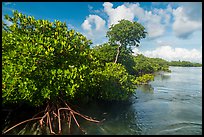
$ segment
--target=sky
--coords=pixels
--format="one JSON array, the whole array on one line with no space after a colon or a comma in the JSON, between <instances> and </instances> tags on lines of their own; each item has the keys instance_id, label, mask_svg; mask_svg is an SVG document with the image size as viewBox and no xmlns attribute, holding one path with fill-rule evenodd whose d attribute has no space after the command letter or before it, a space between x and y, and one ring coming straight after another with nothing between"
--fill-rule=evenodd
<instances>
[{"instance_id":1,"label":"sky","mask_svg":"<svg viewBox=\"0 0 204 137\"><path fill-rule=\"evenodd\" d=\"M106 33L110 26L118 23L119 20L124 19L131 21L136 21L144 26L148 34L147 34L146 38L142 39L139 47L133 49L134 55L141 54L150 57L158 57L169 61L176 60L182 60L202 63L202 2L2 2L2 20L9 25L12 24L4 19L5 14L12 16L12 10L17 10L24 14L35 17L35 19L45 19L51 21L58 20L66 23L69 29L74 29L84 35L93 42L92 47L109 41L106 36Z\"/></svg>"}]
</instances>

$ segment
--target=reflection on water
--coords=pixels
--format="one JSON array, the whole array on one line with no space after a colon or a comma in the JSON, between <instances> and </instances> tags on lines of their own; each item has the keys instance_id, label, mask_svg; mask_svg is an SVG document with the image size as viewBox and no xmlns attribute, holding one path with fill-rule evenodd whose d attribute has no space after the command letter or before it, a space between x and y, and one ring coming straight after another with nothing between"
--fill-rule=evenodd
<instances>
[{"instance_id":1,"label":"reflection on water","mask_svg":"<svg viewBox=\"0 0 204 137\"><path fill-rule=\"evenodd\" d=\"M120 135L133 134L131 135L137 134L141 134L141 126L139 122L138 123L139 119L137 116L137 112L133 109L131 104L118 103L114 104L92 104L94 103L83 106L82 105L80 112L82 112L82 114L84 109L84 115L85 114L94 117L101 120L101 119L105 119L105 121L101 124L100 125L86 121L82 120L80 122L81 126L86 130L87 134L108 135L108 134L112 135L117 134L115 135ZM78 134L77 132L73 134Z\"/></svg>"},{"instance_id":2,"label":"reflection on water","mask_svg":"<svg viewBox=\"0 0 204 137\"><path fill-rule=\"evenodd\" d=\"M167 80L171 78L171 73L168 73L166 72L161 71L159 72L154 73L156 74L156 79L162 81L163 81Z\"/></svg>"},{"instance_id":3,"label":"reflection on water","mask_svg":"<svg viewBox=\"0 0 204 137\"><path fill-rule=\"evenodd\" d=\"M149 93L153 93L154 92L154 88L149 84L144 84L146 85L142 85L137 88L137 91L145 92Z\"/></svg>"},{"instance_id":4,"label":"reflection on water","mask_svg":"<svg viewBox=\"0 0 204 137\"><path fill-rule=\"evenodd\" d=\"M173 71L170 73L160 73L156 76L154 81L150 82L149 84L140 86L136 91L136 97L131 98L130 102L133 102L128 104L122 103L111 104L97 103L93 103L80 106L79 110L83 114L90 116L99 120L105 119L104 123L98 124L92 123L78 117L77 117L81 127L86 130L87 134L106 135L108 134L113 135L140 135L149 134L153 135L162 134L169 134L176 135L174 134L187 135L202 135L202 89L202 67L197 68L191 67L192 68L184 67L186 68L178 67L169 67ZM33 131L28 128L25 134L41 134L39 129ZM80 130L75 125L72 129L72 134L81 134ZM62 127L63 134L68 134L68 128L65 126Z\"/></svg>"}]
</instances>

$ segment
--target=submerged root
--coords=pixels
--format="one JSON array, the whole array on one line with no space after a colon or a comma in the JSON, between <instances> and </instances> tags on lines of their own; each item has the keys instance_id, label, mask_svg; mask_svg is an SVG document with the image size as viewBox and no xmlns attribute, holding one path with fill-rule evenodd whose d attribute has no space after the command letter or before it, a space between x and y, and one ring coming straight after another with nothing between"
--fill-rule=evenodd
<instances>
[{"instance_id":1,"label":"submerged root","mask_svg":"<svg viewBox=\"0 0 204 137\"><path fill-rule=\"evenodd\" d=\"M78 128L82 131L83 134L86 133L85 130L82 129L77 120L75 116L76 115L77 115L86 120L92 122L96 123L100 123L105 120L100 121L92 119L92 118L85 115L79 113L70 108L70 107L66 102L61 99L65 105L67 107L61 107L57 109L53 106L50 109L49 103L47 106L45 110L44 110L44 115L41 117L35 117L38 115L43 112L43 111L40 112L35 115L30 119L23 121L15 125L3 132L4 135L16 127L23 124L28 122L30 121L39 120L39 123L42 129L43 126L45 122L47 127L48 125L50 133L51 134L57 135L56 134L53 130L53 128L52 124L56 122L53 121L58 121L58 134L61 134L62 132L62 126L61 121L62 119L67 121L68 127L68 131L70 135L71 131L71 127L72 119L73 119ZM58 108L58 105L57 106ZM55 112L56 111L58 112Z\"/></svg>"}]
</instances>

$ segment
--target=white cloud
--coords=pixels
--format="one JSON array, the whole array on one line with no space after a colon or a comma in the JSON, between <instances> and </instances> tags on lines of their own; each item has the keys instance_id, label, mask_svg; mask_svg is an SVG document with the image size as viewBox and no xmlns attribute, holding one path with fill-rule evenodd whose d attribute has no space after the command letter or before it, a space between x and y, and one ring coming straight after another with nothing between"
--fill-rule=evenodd
<instances>
[{"instance_id":1,"label":"white cloud","mask_svg":"<svg viewBox=\"0 0 204 137\"><path fill-rule=\"evenodd\" d=\"M170 3L169 6L168 4L166 9L159 9L155 8L154 7L153 12L158 15L162 18L161 23L165 25L169 25L171 17L172 12L173 10L171 6L170 7Z\"/></svg>"},{"instance_id":2,"label":"white cloud","mask_svg":"<svg viewBox=\"0 0 204 137\"><path fill-rule=\"evenodd\" d=\"M184 39L188 38L194 32L198 30L202 29L202 3L198 3L197 2L193 3L185 3L181 6L176 9L173 10L174 21L173 26L173 30L176 36Z\"/></svg>"},{"instance_id":3,"label":"white cloud","mask_svg":"<svg viewBox=\"0 0 204 137\"><path fill-rule=\"evenodd\" d=\"M171 45L172 44L167 41L159 40L154 40L156 41L156 45L159 46Z\"/></svg>"},{"instance_id":4,"label":"white cloud","mask_svg":"<svg viewBox=\"0 0 204 137\"><path fill-rule=\"evenodd\" d=\"M176 60L181 60L186 61L197 62L201 63L202 61L202 52L196 49L193 49L189 50L191 49L179 48L172 48L171 46L167 45L168 46L163 46L159 47L154 50L149 51L149 50L142 52L141 53L146 56L149 57L158 58L156 57L161 58L162 58L169 61Z\"/></svg>"},{"instance_id":5,"label":"white cloud","mask_svg":"<svg viewBox=\"0 0 204 137\"><path fill-rule=\"evenodd\" d=\"M91 25L87 19L83 22L82 27L83 29L89 31L91 31Z\"/></svg>"},{"instance_id":6,"label":"white cloud","mask_svg":"<svg viewBox=\"0 0 204 137\"><path fill-rule=\"evenodd\" d=\"M162 25L158 23L151 23L153 24L149 23L145 25L147 26L146 27L148 34L149 38L153 39L163 35L165 31L165 26Z\"/></svg>"},{"instance_id":7,"label":"white cloud","mask_svg":"<svg viewBox=\"0 0 204 137\"><path fill-rule=\"evenodd\" d=\"M115 8L113 8L113 4L109 2L105 2L103 5L104 9L104 11L108 16L108 26L118 23L119 20L124 19L132 21L135 19L145 27L147 32L148 32L148 38L153 39L154 39L163 35L166 31L167 27L172 26L175 35L180 38L187 38L194 32L200 29L202 29L202 3L200 2L183 2L177 3L177 8L173 10L171 3L166 3L167 7L163 9L159 8L153 8L151 11L145 10L141 7L140 7L139 3L125 3ZM171 22L172 21L172 17L174 19L173 26Z\"/></svg>"},{"instance_id":8,"label":"white cloud","mask_svg":"<svg viewBox=\"0 0 204 137\"><path fill-rule=\"evenodd\" d=\"M91 31L93 29L92 26L94 23L96 27L95 28L96 31L102 31L105 27L105 22L106 24L105 20L104 20L100 17L96 15L89 15L83 23L82 26L83 29L86 30Z\"/></svg>"},{"instance_id":9,"label":"white cloud","mask_svg":"<svg viewBox=\"0 0 204 137\"><path fill-rule=\"evenodd\" d=\"M165 31L167 25L169 24L171 16L170 15L172 11L170 5L166 8L168 9L154 9L154 11L147 11L140 7L139 3L125 3L122 5L115 8L113 8L113 4L109 2L106 2L103 4L104 8L104 12L107 13L108 17L109 17L108 22L109 27L110 25L118 23L119 20L124 19L131 21L133 21L136 17L138 20L138 22L145 26L146 29L148 33L148 37L151 38L155 38L163 35Z\"/></svg>"},{"instance_id":10,"label":"white cloud","mask_svg":"<svg viewBox=\"0 0 204 137\"><path fill-rule=\"evenodd\" d=\"M106 22L102 18L97 15L89 15L84 21L81 26L84 31L84 33L87 37L87 38L92 40L94 42L99 41L99 40L104 38L106 33L107 29L105 26Z\"/></svg>"},{"instance_id":11,"label":"white cloud","mask_svg":"<svg viewBox=\"0 0 204 137\"><path fill-rule=\"evenodd\" d=\"M148 33L148 37L151 38L155 38L161 36L163 33L164 35L165 30L165 26L166 25L162 24L163 16L166 16L164 11L163 14L158 14L157 10L158 11L159 11L158 9L154 11L156 12L148 11L147 11L140 7L139 4L126 4L131 10L134 14L134 16L139 20L137 21L144 25ZM166 18L165 22L167 22L168 21Z\"/></svg>"},{"instance_id":12,"label":"white cloud","mask_svg":"<svg viewBox=\"0 0 204 137\"><path fill-rule=\"evenodd\" d=\"M114 9L113 7L112 9L113 5L113 4L109 2L105 2L103 5L104 7L104 11L106 12L109 17L108 24L109 26L113 24L117 24L119 20L124 19L128 20L133 21L134 17L134 14L131 9L127 7L124 5L118 6L118 7Z\"/></svg>"},{"instance_id":13,"label":"white cloud","mask_svg":"<svg viewBox=\"0 0 204 137\"><path fill-rule=\"evenodd\" d=\"M198 30L202 30L202 3L186 3L188 2L182 3L183 2L177 3L167 3L163 5L167 8L160 8L160 6L153 7L147 10L141 7L139 3L129 3L125 2L124 4L114 7L113 6L114 3L104 2L103 5L103 9L97 10L92 10L95 8L89 5L88 4L89 11L98 15L89 15L84 21L82 25L85 35L93 41L98 41L95 43L100 43L98 38L105 39L105 34L111 24L116 24L119 20L124 19L131 21L136 21L142 24L146 29L148 33L146 41L158 40L158 38L168 37L168 43L162 42L159 43L159 46L171 45L175 45L171 42L178 43L181 45L189 45L191 46L196 45L196 41L192 42L191 41L192 45L188 44L187 39L179 39L182 38L186 38L192 36L188 40L195 39L194 34L198 35L197 34ZM180 42L176 42L172 39L170 39L169 37L178 38L176 40ZM107 26L105 21L101 17L107 20ZM200 42L200 34L198 39L196 38ZM162 39L159 40L163 41Z\"/></svg>"}]
</instances>

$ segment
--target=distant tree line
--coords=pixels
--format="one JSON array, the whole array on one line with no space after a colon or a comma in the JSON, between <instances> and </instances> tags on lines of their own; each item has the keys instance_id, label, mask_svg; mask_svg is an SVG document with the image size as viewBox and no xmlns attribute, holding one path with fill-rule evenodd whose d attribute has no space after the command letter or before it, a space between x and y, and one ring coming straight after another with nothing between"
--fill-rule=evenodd
<instances>
[{"instance_id":1,"label":"distant tree line","mask_svg":"<svg viewBox=\"0 0 204 137\"><path fill-rule=\"evenodd\" d=\"M178 60L180 61L172 61L168 63L170 67L171 66L175 66L188 67L202 67L202 64L200 63L195 63L188 61L182 61Z\"/></svg>"}]
</instances>

